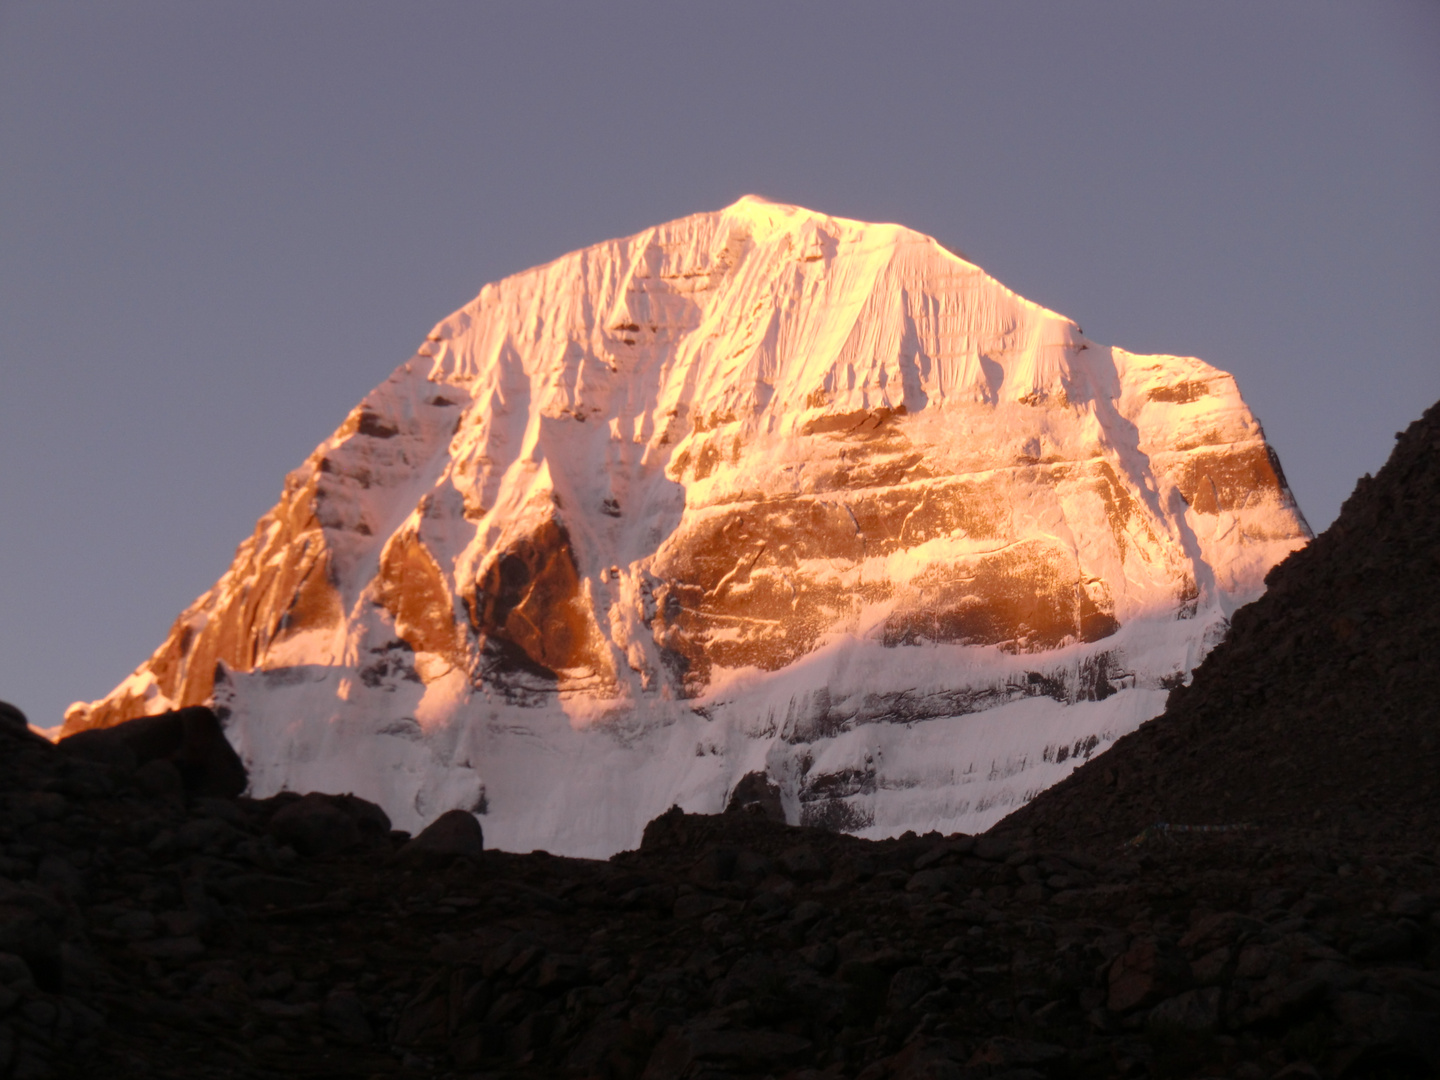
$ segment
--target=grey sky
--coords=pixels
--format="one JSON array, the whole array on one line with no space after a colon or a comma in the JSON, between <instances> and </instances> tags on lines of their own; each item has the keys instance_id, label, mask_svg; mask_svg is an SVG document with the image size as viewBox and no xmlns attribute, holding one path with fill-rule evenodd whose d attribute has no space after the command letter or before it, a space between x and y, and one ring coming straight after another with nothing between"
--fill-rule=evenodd
<instances>
[{"instance_id":1,"label":"grey sky","mask_svg":"<svg viewBox=\"0 0 1440 1080\"><path fill-rule=\"evenodd\" d=\"M1134 350L1193 354L1233 373L1280 454L1302 508L1317 529L1329 524L1357 477L1384 462L1394 434L1440 395L1440 5L1433 3L653 3L65 2L0 1L0 695L48 726L71 700L101 696L157 646L177 613L217 578L293 467L446 315L490 281L590 243L729 202L747 192L864 220L899 221L957 248L1021 294L1078 320L1092 339Z\"/></svg>"}]
</instances>

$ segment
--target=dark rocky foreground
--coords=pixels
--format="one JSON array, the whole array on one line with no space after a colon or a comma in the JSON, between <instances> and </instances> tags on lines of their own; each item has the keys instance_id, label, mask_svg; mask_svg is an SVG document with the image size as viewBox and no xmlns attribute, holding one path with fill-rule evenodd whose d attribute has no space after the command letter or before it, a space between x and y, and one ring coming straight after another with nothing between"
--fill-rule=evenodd
<instances>
[{"instance_id":1,"label":"dark rocky foreground","mask_svg":"<svg viewBox=\"0 0 1440 1080\"><path fill-rule=\"evenodd\" d=\"M1105 1077L1427 1077L1440 1075L1440 763L1436 759L1435 657L1440 655L1440 408L1403 435L1390 465L1358 488L1335 527L1273 572L1268 596L1248 609L1167 713L980 838L928 835L875 843L771 821L762 803L709 818L672 811L649 825L641 849L601 862L483 851L469 815L448 815L414 841L392 832L380 809L348 796L237 797L245 780L207 709L132 723L52 745L29 733L16 712L0 706L0 1077L516 1076L647 1080L856 1077L866 1080Z\"/></svg>"},{"instance_id":2,"label":"dark rocky foreground","mask_svg":"<svg viewBox=\"0 0 1440 1080\"><path fill-rule=\"evenodd\" d=\"M282 797L264 802L200 795L209 774L180 771L172 754L145 762L74 754L0 722L0 1076L17 1077L521 1076L630 1078L811 1077L915 1078L1432 1076L1440 1069L1440 897L1435 852L1393 835L1353 844L1286 830L1186 836L1093 854L991 837L910 837L878 843L775 823L755 808L707 818L673 811L650 825L641 849L601 862L484 851L453 821L407 846L372 805L342 797Z\"/></svg>"}]
</instances>

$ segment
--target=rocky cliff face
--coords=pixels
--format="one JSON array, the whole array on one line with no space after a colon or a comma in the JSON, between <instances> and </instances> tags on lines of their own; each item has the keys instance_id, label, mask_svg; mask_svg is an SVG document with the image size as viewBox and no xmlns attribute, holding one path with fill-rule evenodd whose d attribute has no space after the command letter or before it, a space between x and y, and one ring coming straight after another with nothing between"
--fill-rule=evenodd
<instances>
[{"instance_id":1,"label":"rocky cliff face","mask_svg":"<svg viewBox=\"0 0 1440 1080\"><path fill-rule=\"evenodd\" d=\"M486 831L496 845L602 855L637 842L644 823L675 801L692 810L717 810L748 774L793 820L888 836L910 828L981 829L1156 712L1224 629L1233 608L1261 594L1265 572L1309 537L1272 452L1229 376L1193 358L1133 355L1088 341L1075 323L1023 299L931 239L894 225L868 225L751 199L586 249L495 284L444 322L295 472L219 583L182 614L158 651L103 701L71 708L67 732L197 702L217 705L261 795L286 787L359 792L412 828L455 806L488 808Z\"/></svg>"},{"instance_id":2,"label":"rocky cliff face","mask_svg":"<svg viewBox=\"0 0 1440 1080\"><path fill-rule=\"evenodd\" d=\"M1435 659L1440 649L1440 403L1400 433L1390 459L1375 477L1363 476L1331 527L1268 574L1268 594L1236 616L1230 634L1195 673L1193 682L1170 697L1164 715L1120 741L1106 757L1077 772L1007 818L999 829L1032 835L1041 844L1102 846L1123 841L1158 823L1183 827L1245 824L1308 829L1353 837L1393 836L1416 850L1431 851L1440 839L1440 713L1435 694Z\"/></svg>"}]
</instances>

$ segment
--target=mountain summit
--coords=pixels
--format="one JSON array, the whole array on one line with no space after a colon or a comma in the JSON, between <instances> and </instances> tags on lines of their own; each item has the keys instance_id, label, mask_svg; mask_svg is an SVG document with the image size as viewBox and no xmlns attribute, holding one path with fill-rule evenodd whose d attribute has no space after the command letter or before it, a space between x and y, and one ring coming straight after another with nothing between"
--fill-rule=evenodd
<instances>
[{"instance_id":1,"label":"mountain summit","mask_svg":"<svg viewBox=\"0 0 1440 1080\"><path fill-rule=\"evenodd\" d=\"M1265 572L1310 537L1274 456L1230 376L1194 358L1135 355L1088 341L1074 322L1022 298L932 239L896 225L867 224L752 198L584 249L488 286L448 319L296 471L219 582L183 613L157 652L102 701L69 710L65 733L193 703L214 702L260 796L284 789L350 791L383 804L399 827L414 828L457 806L486 813L485 836L497 847L601 856L637 844L644 824L673 803L702 812L757 799L794 821L884 837L910 829L981 830L1153 715L1223 633L1234 608L1261 595Z\"/></svg>"}]
</instances>

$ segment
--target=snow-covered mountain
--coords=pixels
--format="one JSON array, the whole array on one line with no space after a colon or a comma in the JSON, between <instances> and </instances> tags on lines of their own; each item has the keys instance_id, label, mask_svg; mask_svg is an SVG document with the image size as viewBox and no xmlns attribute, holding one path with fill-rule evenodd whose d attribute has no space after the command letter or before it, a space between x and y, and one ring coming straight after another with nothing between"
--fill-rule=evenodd
<instances>
[{"instance_id":1,"label":"snow-covered mountain","mask_svg":"<svg viewBox=\"0 0 1440 1080\"><path fill-rule=\"evenodd\" d=\"M777 794L788 818L872 835L982 829L1154 714L1223 632L1231 610L1261 594L1266 571L1310 536L1271 451L1231 377L1194 358L1135 355L1088 341L1074 322L1023 299L932 239L895 225L865 224L752 198L585 249L491 285L447 320L296 470L220 581L183 613L157 652L104 700L68 712L66 733L200 701L216 704L261 796L283 789L351 791L383 804L399 827L414 828L457 805L484 811L487 840L503 848L601 856L635 844L646 821L670 806L719 811L736 790Z\"/></svg>"}]
</instances>

